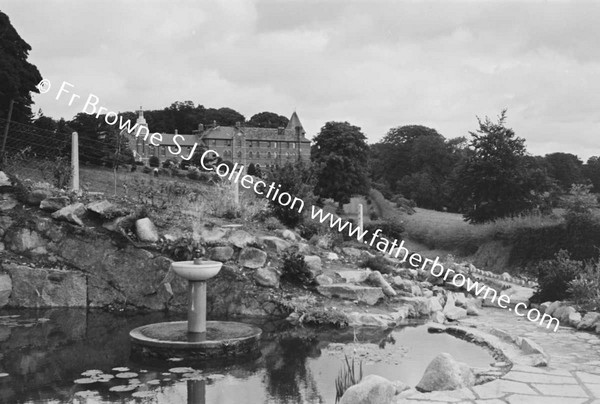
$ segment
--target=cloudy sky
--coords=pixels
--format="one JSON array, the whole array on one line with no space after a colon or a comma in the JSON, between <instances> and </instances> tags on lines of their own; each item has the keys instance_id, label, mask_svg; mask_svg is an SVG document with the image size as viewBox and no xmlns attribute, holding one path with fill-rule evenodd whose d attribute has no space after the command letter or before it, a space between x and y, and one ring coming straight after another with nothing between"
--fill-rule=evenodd
<instances>
[{"instance_id":1,"label":"cloudy sky","mask_svg":"<svg viewBox=\"0 0 600 404\"><path fill-rule=\"evenodd\" d=\"M557 1L501 2L481 1L279 1L156 1L4 0L2 8L23 38L33 47L29 59L52 84L50 92L35 97L36 104L47 116L70 118L81 109L83 102L69 107L67 98L55 99L56 91L63 80L76 86L71 90L85 98L90 92L98 96L102 105L114 111L163 108L175 101L191 100L208 107L232 107L247 117L265 110L288 116L296 109L311 139L327 121L347 121L361 128L371 143L380 140L390 127L412 124L431 126L447 138L462 136L477 128L476 116L497 116L503 107L508 109L508 125L525 140L530 153L571 152L585 159L600 152L600 3Z\"/></svg>"}]
</instances>

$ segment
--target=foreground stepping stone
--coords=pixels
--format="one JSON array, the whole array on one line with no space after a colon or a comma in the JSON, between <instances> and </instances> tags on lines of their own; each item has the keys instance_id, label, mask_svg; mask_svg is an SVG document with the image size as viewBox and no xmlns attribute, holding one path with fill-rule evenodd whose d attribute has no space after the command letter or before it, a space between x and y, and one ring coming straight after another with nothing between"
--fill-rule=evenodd
<instances>
[{"instance_id":1,"label":"foreground stepping stone","mask_svg":"<svg viewBox=\"0 0 600 404\"><path fill-rule=\"evenodd\" d=\"M375 305L379 300L385 298L382 289L378 287L361 286L352 284L333 284L329 285L319 286L317 289L321 294L330 298L337 297L342 299L356 301L368 304L369 305Z\"/></svg>"}]
</instances>

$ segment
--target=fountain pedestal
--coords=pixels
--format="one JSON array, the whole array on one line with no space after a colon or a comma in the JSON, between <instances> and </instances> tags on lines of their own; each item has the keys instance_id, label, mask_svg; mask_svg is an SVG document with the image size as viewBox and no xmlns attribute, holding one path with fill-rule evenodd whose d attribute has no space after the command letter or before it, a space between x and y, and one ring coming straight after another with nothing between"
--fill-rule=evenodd
<instances>
[{"instance_id":1,"label":"fountain pedestal","mask_svg":"<svg viewBox=\"0 0 600 404\"><path fill-rule=\"evenodd\" d=\"M165 359L182 356L189 359L207 359L248 356L259 351L259 342L262 331L257 327L243 323L219 321L206 321L206 310L207 280L217 275L221 268L222 263L214 261L204 261L195 265L193 261L173 262L172 267L176 274L188 280L189 284L188 291L188 321L168 322L152 324L136 328L130 332L133 353L145 356Z\"/></svg>"}]
</instances>

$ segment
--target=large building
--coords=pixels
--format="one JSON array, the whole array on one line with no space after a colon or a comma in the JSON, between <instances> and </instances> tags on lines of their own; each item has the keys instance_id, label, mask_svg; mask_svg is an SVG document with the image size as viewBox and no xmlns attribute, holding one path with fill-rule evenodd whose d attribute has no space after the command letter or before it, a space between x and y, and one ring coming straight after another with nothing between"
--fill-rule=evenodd
<instances>
[{"instance_id":1,"label":"large building","mask_svg":"<svg viewBox=\"0 0 600 404\"><path fill-rule=\"evenodd\" d=\"M135 137L135 132L128 135L130 139L129 144L134 153L136 160L146 163L151 156L157 156L161 162L169 158L178 160L189 159L190 155L199 151L202 145L208 149L216 151L224 159L247 166L253 164L262 167L276 167L281 166L288 162L310 159L310 141L306 139L304 130L296 112L294 111L286 128L260 128L243 126L239 123L234 126L218 126L214 124L205 128L201 123L193 134L179 134L176 129L174 134L163 133L158 146L154 146L149 142L150 135L145 142L142 135ZM136 124L140 127L144 127L150 132L140 108ZM181 146L181 152L174 154L170 151L178 151Z\"/></svg>"}]
</instances>

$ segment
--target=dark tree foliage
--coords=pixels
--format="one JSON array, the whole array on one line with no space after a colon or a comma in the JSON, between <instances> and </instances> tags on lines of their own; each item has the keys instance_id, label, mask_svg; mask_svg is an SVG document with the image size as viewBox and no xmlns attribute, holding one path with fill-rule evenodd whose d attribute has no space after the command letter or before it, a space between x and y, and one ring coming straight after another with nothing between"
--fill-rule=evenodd
<instances>
[{"instance_id":1,"label":"dark tree foliage","mask_svg":"<svg viewBox=\"0 0 600 404\"><path fill-rule=\"evenodd\" d=\"M595 193L600 193L600 157L596 156L591 156L588 160L586 164L582 168L582 172L586 180L588 180L592 185L592 191Z\"/></svg>"},{"instance_id":2,"label":"dark tree foliage","mask_svg":"<svg viewBox=\"0 0 600 404\"><path fill-rule=\"evenodd\" d=\"M571 186L571 185L580 183L584 180L583 171L583 162L574 154L558 152L545 155L545 159L548 167L548 175L556 181L564 193L568 192Z\"/></svg>"},{"instance_id":3,"label":"dark tree foliage","mask_svg":"<svg viewBox=\"0 0 600 404\"><path fill-rule=\"evenodd\" d=\"M492 122L487 116L485 120L478 119L480 128L475 132L470 132L472 139L470 143L473 153L463 164L460 171L457 185L466 202L466 208L464 214L465 220L474 223L492 221L500 218L514 216L539 206L541 193L547 190L547 184L544 173L531 166L526 156L526 150L523 139L515 136L514 130L505 127L506 111L504 109L496 122Z\"/></svg>"},{"instance_id":4,"label":"dark tree foliage","mask_svg":"<svg viewBox=\"0 0 600 404\"><path fill-rule=\"evenodd\" d=\"M19 35L11 23L8 16L0 11L0 117L6 118L11 100L15 101L13 108L12 120L24 123L29 123L31 118L31 92L39 93L36 86L42 79L37 67L27 61L28 55L31 48Z\"/></svg>"},{"instance_id":5,"label":"dark tree foliage","mask_svg":"<svg viewBox=\"0 0 600 404\"><path fill-rule=\"evenodd\" d=\"M366 142L366 138L359 128L346 122L327 122L320 132L314 139L314 143L311 149L311 159L318 167L318 178L314 193L323 198L331 198L336 201L341 209L343 204L348 203L353 195L365 195L369 190L368 165L369 148Z\"/></svg>"},{"instance_id":6,"label":"dark tree foliage","mask_svg":"<svg viewBox=\"0 0 600 404\"><path fill-rule=\"evenodd\" d=\"M152 132L159 132L172 133L177 129L179 133L185 134L189 134L198 129L198 125L202 124L206 127L214 124L222 126L233 126L237 123L243 124L245 120L244 116L238 112L230 108L206 108L202 105L196 105L191 101L178 101L173 103L168 107L161 110L154 110L144 111L144 115L149 127ZM127 112L127 116L131 116L135 113ZM134 123L135 117L132 121Z\"/></svg>"},{"instance_id":7,"label":"dark tree foliage","mask_svg":"<svg viewBox=\"0 0 600 404\"><path fill-rule=\"evenodd\" d=\"M253 115L247 123L247 126L251 127L272 128L286 127L288 125L289 119L284 116L271 112L265 112L267 111Z\"/></svg>"}]
</instances>

